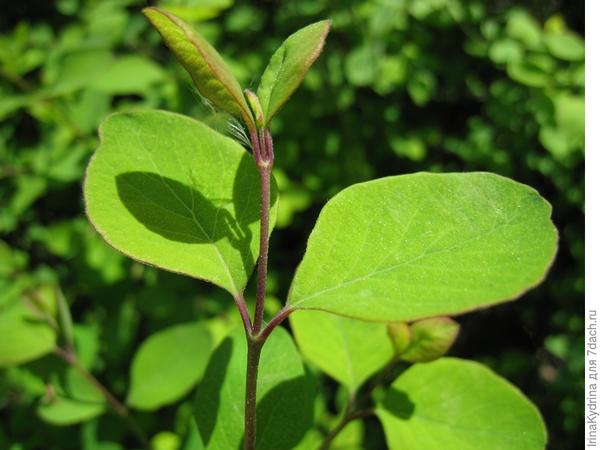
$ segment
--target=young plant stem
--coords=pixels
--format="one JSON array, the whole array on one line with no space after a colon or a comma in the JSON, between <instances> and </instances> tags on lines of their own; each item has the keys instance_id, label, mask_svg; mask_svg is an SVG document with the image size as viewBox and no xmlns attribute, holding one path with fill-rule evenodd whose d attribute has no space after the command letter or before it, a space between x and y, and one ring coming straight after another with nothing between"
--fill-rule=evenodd
<instances>
[{"instance_id":1,"label":"young plant stem","mask_svg":"<svg viewBox=\"0 0 600 450\"><path fill-rule=\"evenodd\" d=\"M249 336L252 332L252 325L247 306L247 304L243 295L244 294L239 294L234 297L234 299L237 307L241 317L247 336Z\"/></svg>"},{"instance_id":2,"label":"young plant stem","mask_svg":"<svg viewBox=\"0 0 600 450\"><path fill-rule=\"evenodd\" d=\"M126 406L122 403L95 377L84 367L81 364L73 351L69 351L59 347L55 347L54 353L68 364L76 369L88 382L92 386L101 393L116 414L123 418L127 423L131 430L136 436L145 449L150 450L150 444L144 432Z\"/></svg>"},{"instance_id":3,"label":"young plant stem","mask_svg":"<svg viewBox=\"0 0 600 450\"><path fill-rule=\"evenodd\" d=\"M367 417L375 413L372 409L368 409L357 411L352 411L352 407L349 405L342 419L328 434L323 442L319 448L319 450L326 450L330 447L334 440L348 424L357 419Z\"/></svg>"},{"instance_id":4,"label":"young plant stem","mask_svg":"<svg viewBox=\"0 0 600 450\"><path fill-rule=\"evenodd\" d=\"M250 337L248 339L248 346L246 380L245 416L244 450L254 450L256 438L256 406L257 400L256 395L257 389L258 369L262 347L263 343Z\"/></svg>"},{"instance_id":5,"label":"young plant stem","mask_svg":"<svg viewBox=\"0 0 600 450\"><path fill-rule=\"evenodd\" d=\"M264 306L266 291L269 242L270 185L272 167L273 163L273 150L271 137L268 131L260 130L260 136L255 131L251 131L251 140L253 148L253 152L259 173L260 181L260 234L259 253L257 273L257 291L254 317L250 329L246 326L247 344L247 360L246 383L245 413L244 450L254 450L256 439L256 396L259 364L261 352L266 336L263 340L261 333L264 315ZM238 304L243 318L246 324L242 310Z\"/></svg>"},{"instance_id":6,"label":"young plant stem","mask_svg":"<svg viewBox=\"0 0 600 450\"><path fill-rule=\"evenodd\" d=\"M294 309L288 307L284 307L275 315L263 329L259 334L258 339L264 342L275 328L292 313Z\"/></svg>"},{"instance_id":7,"label":"young plant stem","mask_svg":"<svg viewBox=\"0 0 600 450\"><path fill-rule=\"evenodd\" d=\"M272 142L268 132L261 130L259 148L255 149L257 165L259 171L261 191L260 208L260 238L259 255L257 273L257 288L255 312L253 323L253 335L258 335L261 331L264 313L264 305L266 290L267 271L268 261L269 237L270 187L271 172L273 160L272 155Z\"/></svg>"}]
</instances>

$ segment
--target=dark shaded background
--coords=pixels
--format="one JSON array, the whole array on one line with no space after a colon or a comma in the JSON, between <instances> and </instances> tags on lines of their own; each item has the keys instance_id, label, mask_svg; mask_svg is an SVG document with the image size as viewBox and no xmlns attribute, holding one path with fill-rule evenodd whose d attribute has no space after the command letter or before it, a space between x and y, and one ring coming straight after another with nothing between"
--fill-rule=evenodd
<instances>
[{"instance_id":1,"label":"dark shaded background","mask_svg":"<svg viewBox=\"0 0 600 450\"><path fill-rule=\"evenodd\" d=\"M542 410L550 435L550 449L578 449L583 437L583 93L583 2L555 1L362 0L358 1L295 0L262 2L214 0L211 8L197 9L208 2L194 2L198 29L223 53L243 85L256 88L269 56L289 33L313 21L330 16L335 23L324 52L303 85L273 123L278 181L282 191L280 221L272 239L270 313L276 311L305 248L305 241L324 202L345 186L371 178L417 171L494 171L535 187L552 203L561 238L558 256L546 282L519 301L459 317L463 329L452 354L483 361L521 388ZM196 317L229 316L232 304L227 296L205 284L140 266L111 251L92 231L83 214L81 183L84 168L97 143L96 126L110 112L134 107L163 108L199 117L227 133L229 119L213 113L193 92L186 74L178 67L139 12L144 2L118 0L96 1L16 1L3 6L0 21L0 306L9 297L59 284L72 306L74 317L97 348L93 369L121 398L126 392L129 362L138 344L155 330ZM49 357L22 367L4 370L0 378L0 449L117 449L124 428L114 417L105 415L82 426L53 427L36 416L36 406L47 391L46 377L56 365ZM140 417L150 431L168 430L183 436L190 408L188 397L180 403ZM382 437L378 424L369 423L362 448L379 448ZM111 66L129 54L139 57L122 73L104 78ZM336 386L325 380L333 398Z\"/></svg>"}]
</instances>

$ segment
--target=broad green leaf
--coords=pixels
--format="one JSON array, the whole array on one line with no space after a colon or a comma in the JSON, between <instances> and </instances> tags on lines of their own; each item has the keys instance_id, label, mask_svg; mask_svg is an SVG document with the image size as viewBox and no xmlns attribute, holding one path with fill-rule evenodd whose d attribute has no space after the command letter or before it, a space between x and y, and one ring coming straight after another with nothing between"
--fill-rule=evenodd
<instances>
[{"instance_id":1,"label":"broad green leaf","mask_svg":"<svg viewBox=\"0 0 600 450\"><path fill-rule=\"evenodd\" d=\"M144 341L134 356L131 372L130 388L127 400L128 404L136 408L146 410L154 410L171 403L183 397L200 379L204 371L212 350L212 342L211 335L207 328L201 323L189 323L173 326L152 335Z\"/></svg>"},{"instance_id":2,"label":"broad green leaf","mask_svg":"<svg viewBox=\"0 0 600 450\"><path fill-rule=\"evenodd\" d=\"M406 349L400 354L400 359L411 362L427 362L437 359L446 354L454 342L459 332L460 327L458 323L447 317L423 319L410 325L410 343Z\"/></svg>"},{"instance_id":3,"label":"broad green leaf","mask_svg":"<svg viewBox=\"0 0 600 450\"><path fill-rule=\"evenodd\" d=\"M262 76L259 88L257 93L265 116L265 123L267 127L273 117L299 86L308 70L321 53L327 35L331 26L331 20L324 20L305 27L288 37L273 55Z\"/></svg>"},{"instance_id":4,"label":"broad green leaf","mask_svg":"<svg viewBox=\"0 0 600 450\"><path fill-rule=\"evenodd\" d=\"M318 309L352 317L378 321L403 321L459 313L513 299L539 283L544 276L556 252L557 233L550 219L550 205L531 188L498 175L483 173L439 174L419 173L408 175L391 177L355 185L342 191L326 204L309 239L306 253L297 270L288 298L288 305L295 309Z\"/></svg>"},{"instance_id":5,"label":"broad green leaf","mask_svg":"<svg viewBox=\"0 0 600 450\"><path fill-rule=\"evenodd\" d=\"M236 116L243 118L249 128L253 127L252 114L245 100L240 85L217 51L204 39L193 31L187 24L169 12L153 7L143 9L145 15L159 32L167 45L184 68L188 71L200 93L217 107Z\"/></svg>"},{"instance_id":6,"label":"broad green leaf","mask_svg":"<svg viewBox=\"0 0 600 450\"><path fill-rule=\"evenodd\" d=\"M306 373L301 359L289 334L279 326L272 334L263 347L259 368L257 398L257 450L277 450L293 448L312 426L315 389L314 382ZM242 441L244 426L244 409L246 362L246 338L242 329L238 328L220 344L212 356L198 389L195 405L195 419L206 450L237 449Z\"/></svg>"},{"instance_id":7,"label":"broad green leaf","mask_svg":"<svg viewBox=\"0 0 600 450\"><path fill-rule=\"evenodd\" d=\"M29 307L23 301L19 301L0 309L0 345L0 367L12 366L32 361L53 351L56 341L56 332L50 325L43 320L35 310Z\"/></svg>"},{"instance_id":8,"label":"broad green leaf","mask_svg":"<svg viewBox=\"0 0 600 450\"><path fill-rule=\"evenodd\" d=\"M394 353L392 345L387 333L385 325L346 318L317 311L299 311L289 316L294 335L303 355L326 373L347 387L350 391L354 391L375 372L383 367L392 357Z\"/></svg>"},{"instance_id":9,"label":"broad green leaf","mask_svg":"<svg viewBox=\"0 0 600 450\"><path fill-rule=\"evenodd\" d=\"M51 424L61 426L71 425L77 423L89 420L103 413L106 409L106 405L105 400L101 393L91 385L89 381L78 371L72 367L68 367L65 371L64 376L59 380L55 380L52 384L53 388L49 398L43 399L37 410L39 416L45 421Z\"/></svg>"},{"instance_id":10,"label":"broad green leaf","mask_svg":"<svg viewBox=\"0 0 600 450\"><path fill-rule=\"evenodd\" d=\"M180 115L158 111L141 111L110 116L100 128L101 143L87 170L84 192L88 217L109 244L132 258L171 271L210 281L234 294L242 291L252 271L258 254L259 240L259 207L260 187L258 174L253 159L239 144L196 121ZM273 182L271 217L273 226L276 216L276 189Z\"/></svg>"},{"instance_id":11,"label":"broad green leaf","mask_svg":"<svg viewBox=\"0 0 600 450\"><path fill-rule=\"evenodd\" d=\"M452 358L443 358L431 363L413 365L392 384L383 401L375 411L383 425L389 450L437 450L441 448L452 450L541 450L545 448L547 437L543 421L535 406L515 387L480 363Z\"/></svg>"}]
</instances>

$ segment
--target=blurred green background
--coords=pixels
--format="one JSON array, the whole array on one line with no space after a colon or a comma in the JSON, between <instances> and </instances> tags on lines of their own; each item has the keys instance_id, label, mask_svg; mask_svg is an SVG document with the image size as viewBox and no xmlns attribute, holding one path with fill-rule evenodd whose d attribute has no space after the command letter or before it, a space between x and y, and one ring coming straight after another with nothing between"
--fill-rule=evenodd
<instances>
[{"instance_id":1,"label":"blurred green background","mask_svg":"<svg viewBox=\"0 0 600 450\"><path fill-rule=\"evenodd\" d=\"M561 238L559 254L546 282L519 301L459 317L463 329L452 354L483 361L522 389L540 407L548 427L551 449L578 449L583 438L583 267L584 85L583 2L486 0L296 0L274 1L218 0L167 0L149 3L167 7L197 27L223 54L244 87L256 88L269 57L288 34L309 23L330 16L334 25L323 53L300 89L273 122L278 182L282 192L277 229L272 237L269 312L277 311L321 207L333 194L353 183L387 175L422 171L494 171L535 187L551 202ZM139 11L147 3L133 0L21 0L4 4L0 13L0 316L21 299L45 299L59 285L72 308L77 343L84 352L87 366L121 398L126 394L131 357L145 337L167 326L197 318L218 318L226 327L238 320L229 297L206 284L152 269L128 260L104 244L85 219L81 188L85 165L97 145L96 127L108 113L136 108L161 108L195 116L227 134L229 119L213 112L194 92L190 81ZM66 421L48 411L62 365L51 355L23 366L0 369L0 449L117 450L127 448L124 425L112 415L78 410ZM176 404L139 416L159 450L176 450L184 440L190 408L190 394ZM360 444L338 449L381 449L381 429L370 422ZM335 384L321 380L334 396Z\"/></svg>"}]
</instances>

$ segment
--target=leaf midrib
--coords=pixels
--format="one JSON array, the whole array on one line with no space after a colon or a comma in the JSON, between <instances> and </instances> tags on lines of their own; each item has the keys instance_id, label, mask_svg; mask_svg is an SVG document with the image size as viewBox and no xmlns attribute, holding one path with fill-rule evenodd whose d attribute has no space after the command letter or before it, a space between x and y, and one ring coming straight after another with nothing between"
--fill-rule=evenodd
<instances>
[{"instance_id":1,"label":"leaf midrib","mask_svg":"<svg viewBox=\"0 0 600 450\"><path fill-rule=\"evenodd\" d=\"M384 269L379 270L375 270L365 275L348 280L338 285L319 291L292 303L296 307L311 299L330 292L341 289L348 286L384 273L393 271L403 266L409 265L427 257L459 249L470 243L485 237L504 227L511 226L517 224L521 225L530 221L536 220L536 217L529 216L527 220L516 222L507 222L494 226L487 231L471 238L451 246L434 251L425 251L419 255L411 259L390 266Z\"/></svg>"}]
</instances>

